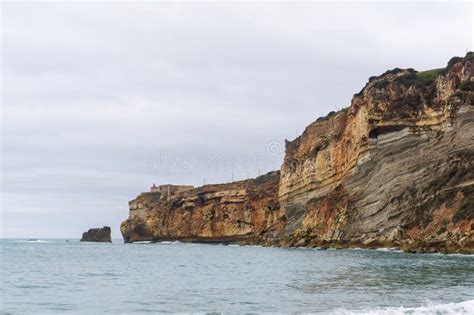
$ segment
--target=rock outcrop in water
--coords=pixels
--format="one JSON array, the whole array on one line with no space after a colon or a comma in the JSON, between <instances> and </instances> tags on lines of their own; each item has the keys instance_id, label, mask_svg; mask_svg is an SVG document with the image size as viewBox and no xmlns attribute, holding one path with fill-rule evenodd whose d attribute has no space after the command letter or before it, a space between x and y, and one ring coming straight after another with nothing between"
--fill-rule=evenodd
<instances>
[{"instance_id":1,"label":"rock outcrop in water","mask_svg":"<svg viewBox=\"0 0 474 315\"><path fill-rule=\"evenodd\" d=\"M130 218L120 226L125 241L175 239L190 241L255 243L275 246L395 247L410 251L474 252L474 83L474 55L471 51L464 58L452 57L446 68L420 72L410 69L393 69L377 77L371 77L365 87L353 98L350 107L317 120L306 128L302 135L292 141L287 141L285 158L280 173L272 173L257 179L218 185L209 185L180 192L163 200L157 193L144 193L130 203Z\"/></svg>"},{"instance_id":2,"label":"rock outcrop in water","mask_svg":"<svg viewBox=\"0 0 474 315\"><path fill-rule=\"evenodd\" d=\"M112 242L111 237L111 228L107 226L105 226L101 228L92 228L88 230L89 231L83 233L81 240L81 242Z\"/></svg>"}]
</instances>

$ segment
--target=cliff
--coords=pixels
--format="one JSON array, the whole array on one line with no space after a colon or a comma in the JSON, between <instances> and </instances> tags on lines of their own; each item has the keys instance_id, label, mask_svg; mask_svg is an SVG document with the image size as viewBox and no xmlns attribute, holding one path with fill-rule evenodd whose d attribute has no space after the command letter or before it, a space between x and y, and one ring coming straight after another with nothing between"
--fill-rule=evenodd
<instances>
[{"instance_id":1,"label":"cliff","mask_svg":"<svg viewBox=\"0 0 474 315\"><path fill-rule=\"evenodd\" d=\"M90 229L86 232L84 232L80 241L83 242L112 242L111 237L111 228L107 226L102 227L104 228L92 228Z\"/></svg>"},{"instance_id":2,"label":"cliff","mask_svg":"<svg viewBox=\"0 0 474 315\"><path fill-rule=\"evenodd\" d=\"M171 200L161 200L152 193L145 193L130 203L130 218L121 225L125 241L141 240L178 239L194 241L233 242L237 241L281 246L396 247L412 251L474 252L474 92L474 54L470 52L464 58L452 57L446 68L420 72L410 69L393 69L377 77L371 77L365 87L354 96L348 108L319 119L307 127L301 136L286 143L286 152L280 174L274 173L263 178L221 185L209 185L177 193Z\"/></svg>"},{"instance_id":3,"label":"cliff","mask_svg":"<svg viewBox=\"0 0 474 315\"><path fill-rule=\"evenodd\" d=\"M174 240L217 243L242 242L256 243L265 234L267 238L277 238L276 231L282 231L285 218L278 201L279 172L273 172L266 175L253 179L226 184L214 185L207 185L197 188L177 190L172 194L163 196L158 189L154 191L140 194L136 199L129 202L130 214L129 218L121 224L121 229L125 242L144 240Z\"/></svg>"},{"instance_id":4,"label":"cliff","mask_svg":"<svg viewBox=\"0 0 474 315\"><path fill-rule=\"evenodd\" d=\"M474 71L474 57L470 52L464 59L452 58L447 68L423 72L395 69L377 77L372 77L362 91L355 95L349 108L313 123L295 140L286 144L286 156L282 167L279 193L280 202L290 224L286 226L285 237L289 245L300 243L315 245L320 244L382 246L395 246L410 250L435 251L472 251L473 247L474 135L474 100L472 75Z\"/></svg>"}]
</instances>

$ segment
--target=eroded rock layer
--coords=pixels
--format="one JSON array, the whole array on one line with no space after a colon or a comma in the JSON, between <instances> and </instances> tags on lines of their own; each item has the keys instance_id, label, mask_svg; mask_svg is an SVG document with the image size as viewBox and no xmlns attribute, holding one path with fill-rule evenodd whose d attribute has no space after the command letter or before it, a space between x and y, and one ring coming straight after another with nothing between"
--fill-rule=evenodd
<instances>
[{"instance_id":1,"label":"eroded rock layer","mask_svg":"<svg viewBox=\"0 0 474 315\"><path fill-rule=\"evenodd\" d=\"M474 252L474 97L474 54L468 53L464 58L452 57L446 68L420 72L410 69L393 69L378 77L371 77L366 85L353 99L350 107L319 119L307 127L303 134L291 142L287 140L285 159L280 171L254 180L184 189L164 199L157 193L144 193L130 203L130 218L121 225L125 241L173 239L219 242L242 242L286 246L356 246L369 247L392 246L414 251Z\"/></svg>"},{"instance_id":2,"label":"eroded rock layer","mask_svg":"<svg viewBox=\"0 0 474 315\"><path fill-rule=\"evenodd\" d=\"M255 243L261 241L262 235L269 239L273 238L278 239L283 228L285 218L279 205L278 196L279 172L273 172L252 180L241 181L228 184L208 185L183 191L179 191L164 198L158 192L151 192L143 193L129 203L130 213L129 219L122 223L121 229L125 242L145 240L173 240L220 243L241 242Z\"/></svg>"},{"instance_id":3,"label":"eroded rock layer","mask_svg":"<svg viewBox=\"0 0 474 315\"><path fill-rule=\"evenodd\" d=\"M452 59L447 68L423 72L395 69L379 77L373 77L360 93L355 95L349 108L317 121L307 127L303 134L292 142L287 142L285 159L282 167L279 193L280 201L288 220L285 233L285 241L287 245L350 244L381 246L400 246L406 249L422 250L471 251L473 246L474 139L474 103L472 75L474 71L474 59L471 53L463 59Z\"/></svg>"}]
</instances>

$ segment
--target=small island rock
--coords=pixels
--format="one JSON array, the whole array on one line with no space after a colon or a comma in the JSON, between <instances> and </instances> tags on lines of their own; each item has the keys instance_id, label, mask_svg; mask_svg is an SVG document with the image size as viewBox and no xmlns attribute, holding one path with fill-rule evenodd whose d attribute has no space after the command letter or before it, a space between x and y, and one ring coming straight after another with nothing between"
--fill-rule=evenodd
<instances>
[{"instance_id":1,"label":"small island rock","mask_svg":"<svg viewBox=\"0 0 474 315\"><path fill-rule=\"evenodd\" d=\"M81 242L112 242L111 239L111 228L107 226L105 226L101 228L92 228L88 230L89 231L83 233L81 240Z\"/></svg>"}]
</instances>

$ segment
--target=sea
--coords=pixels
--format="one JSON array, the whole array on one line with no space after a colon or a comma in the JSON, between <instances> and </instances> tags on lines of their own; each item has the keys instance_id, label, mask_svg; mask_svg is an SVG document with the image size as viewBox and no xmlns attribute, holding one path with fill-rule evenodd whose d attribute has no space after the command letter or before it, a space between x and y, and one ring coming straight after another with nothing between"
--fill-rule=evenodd
<instances>
[{"instance_id":1,"label":"sea","mask_svg":"<svg viewBox=\"0 0 474 315\"><path fill-rule=\"evenodd\" d=\"M182 313L238 314L252 313L381 314L474 314L474 255L413 254L392 250L328 250L297 248L291 249L251 246L188 244L176 242L124 244L120 239L109 243L85 243L75 239L1 239L0 244L0 313L5 314L110 314Z\"/></svg>"}]
</instances>

